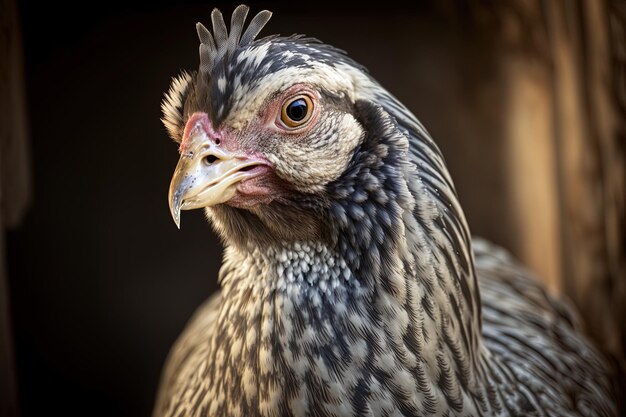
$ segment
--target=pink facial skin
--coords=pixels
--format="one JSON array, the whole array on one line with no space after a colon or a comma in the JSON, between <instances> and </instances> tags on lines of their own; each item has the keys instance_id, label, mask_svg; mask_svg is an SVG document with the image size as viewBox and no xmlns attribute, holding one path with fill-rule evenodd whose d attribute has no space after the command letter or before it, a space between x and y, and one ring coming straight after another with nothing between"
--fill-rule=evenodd
<instances>
[{"instance_id":1,"label":"pink facial skin","mask_svg":"<svg viewBox=\"0 0 626 417\"><path fill-rule=\"evenodd\" d=\"M195 112L188 120L185 126L182 140L180 144L179 151L181 154L187 152L190 144L190 138L191 138L199 134L202 130L206 132L207 136L217 144L220 144L221 140L220 136L214 130L207 114L202 112Z\"/></svg>"},{"instance_id":2,"label":"pink facial skin","mask_svg":"<svg viewBox=\"0 0 626 417\"><path fill-rule=\"evenodd\" d=\"M269 101L257 117L250 121L243 134L250 137L243 139L229 131L227 126L215 130L207 114L203 112L195 112L186 123L179 149L180 154L188 152L192 142L192 138L196 137L204 131L208 139L220 147L222 151L232 154L235 158L258 162L258 164L244 169L245 178L236 185L237 193L226 204L240 208L247 208L262 204L267 204L288 191L289 187L275 173L271 164L260 150L254 150L256 142L254 133L263 130L273 131L275 135L281 136L286 140L296 140L308 134L319 118L321 112L320 97L317 91L304 84L296 84ZM286 126L281 120L282 107L286 102L299 95L307 95L313 103L313 112L308 120L301 126L293 128ZM246 146L237 142L242 139L246 141Z\"/></svg>"},{"instance_id":3,"label":"pink facial skin","mask_svg":"<svg viewBox=\"0 0 626 417\"><path fill-rule=\"evenodd\" d=\"M228 134L225 128L220 129L216 131L213 126L207 114L203 112L196 112L190 117L185 126L182 140L180 144L179 151L181 154L189 150L191 139L203 131L205 132L208 138L225 151L236 152L239 147L234 138Z\"/></svg>"}]
</instances>

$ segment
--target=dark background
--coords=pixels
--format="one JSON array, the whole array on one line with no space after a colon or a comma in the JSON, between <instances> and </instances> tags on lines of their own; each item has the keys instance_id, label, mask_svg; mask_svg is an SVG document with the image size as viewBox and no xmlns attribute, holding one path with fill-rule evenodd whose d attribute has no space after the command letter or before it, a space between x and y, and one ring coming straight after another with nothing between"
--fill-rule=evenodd
<instances>
[{"instance_id":1,"label":"dark background","mask_svg":"<svg viewBox=\"0 0 626 417\"><path fill-rule=\"evenodd\" d=\"M177 231L167 208L167 188L179 154L160 122L160 102L171 80L181 69L194 70L198 64L197 20L209 25L211 8L219 7L228 19L237 2L111 1L79 6L61 2L17 1L21 24L32 166L32 203L21 226L7 232L5 240L20 411L24 417L61 414L67 416L149 416L163 363L171 345L196 307L215 289L222 249L201 211L183 212L182 229ZM562 244L573 240L567 234L569 205L558 200L568 196L568 177L559 173L562 139L548 122L562 118L552 96L559 96L559 60L547 57L544 48L556 48L545 33L558 35L553 22L546 26L552 2L510 2L521 7L502 7L503 2L438 1L413 3L410 7L382 1L371 7L363 3L322 1L308 2L248 2L252 14L266 8L275 13L261 35L304 33L346 50L419 117L443 149L473 231L505 246L533 266L553 288L568 288L568 261L581 258ZM595 306L623 305L623 287L603 286ZM597 316L616 318L621 324L624 316L602 310ZM619 331L608 327L604 333L617 336L614 346L620 347ZM624 276L602 272L610 283ZM518 108L514 98L531 92ZM575 20L586 26L583 12ZM584 317L594 323L592 309ZM571 18L571 10L558 10ZM503 47L501 39L514 39ZM606 266L606 256L596 261ZM596 246L586 252L599 254ZM584 291L579 299L590 299Z\"/></svg>"},{"instance_id":2,"label":"dark background","mask_svg":"<svg viewBox=\"0 0 626 417\"><path fill-rule=\"evenodd\" d=\"M217 6L228 16L237 3L123 2L109 1L81 7L61 2L18 2L23 32L27 107L30 126L35 198L21 228L7 233L8 267L21 414L31 416L61 413L66 416L149 416L165 355L194 309L214 290L222 249L200 211L184 212L181 231L177 230L170 216L166 198L170 178L177 160L177 150L160 122L160 101L172 77L182 69L196 69L198 62L195 22L209 24L211 7ZM252 13L268 8L276 13L262 34L306 33L345 49L403 95L419 95L419 91L406 91L391 71L383 72L380 67L394 61L401 63L403 49L394 47L394 32L382 38L375 20L382 18L387 27L406 11L417 13L423 9L396 8L379 15L379 9L319 3L259 4L249 2ZM416 28L396 28L401 33Z\"/></svg>"}]
</instances>

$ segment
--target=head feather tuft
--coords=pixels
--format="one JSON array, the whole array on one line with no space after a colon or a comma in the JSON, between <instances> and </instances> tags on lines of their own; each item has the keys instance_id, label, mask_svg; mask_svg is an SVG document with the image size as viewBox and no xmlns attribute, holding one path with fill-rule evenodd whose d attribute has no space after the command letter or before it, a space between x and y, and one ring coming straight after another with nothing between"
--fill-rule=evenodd
<instances>
[{"instance_id":1,"label":"head feather tuft","mask_svg":"<svg viewBox=\"0 0 626 417\"><path fill-rule=\"evenodd\" d=\"M249 7L245 5L240 5L234 11L231 18L230 33L228 30L223 15L218 9L214 9L211 14L212 26L212 34L206 27L200 23L197 24L197 30L199 39L201 43L200 50L200 74L208 76L215 66L219 62L225 57L231 56L238 47L246 46L256 39L257 36L271 17L272 13L266 10L259 12L251 21L247 28L245 28L245 22L249 11Z\"/></svg>"},{"instance_id":2,"label":"head feather tuft","mask_svg":"<svg viewBox=\"0 0 626 417\"><path fill-rule=\"evenodd\" d=\"M178 142L181 141L184 124L183 108L191 87L201 92L207 88L211 73L220 61L233 55L238 48L246 46L253 42L271 17L272 13L266 10L259 12L246 27L246 19L250 8L245 5L240 5L233 12L230 22L230 32L227 28L223 15L217 8L211 12L212 31L200 23L195 24L200 44L199 48L200 64L197 76L184 71L178 76L173 78L170 87L161 104L162 120L171 138Z\"/></svg>"}]
</instances>

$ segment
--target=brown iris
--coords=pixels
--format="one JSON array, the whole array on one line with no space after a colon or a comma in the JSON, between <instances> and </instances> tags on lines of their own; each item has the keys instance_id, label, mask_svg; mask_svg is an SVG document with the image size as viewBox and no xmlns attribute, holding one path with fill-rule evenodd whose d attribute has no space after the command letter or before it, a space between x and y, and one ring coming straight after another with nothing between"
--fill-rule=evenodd
<instances>
[{"instance_id":1,"label":"brown iris","mask_svg":"<svg viewBox=\"0 0 626 417\"><path fill-rule=\"evenodd\" d=\"M309 120L313 109L313 103L310 97L306 95L298 95L288 100L283 104L281 112L281 122L288 128L296 128L301 126Z\"/></svg>"}]
</instances>

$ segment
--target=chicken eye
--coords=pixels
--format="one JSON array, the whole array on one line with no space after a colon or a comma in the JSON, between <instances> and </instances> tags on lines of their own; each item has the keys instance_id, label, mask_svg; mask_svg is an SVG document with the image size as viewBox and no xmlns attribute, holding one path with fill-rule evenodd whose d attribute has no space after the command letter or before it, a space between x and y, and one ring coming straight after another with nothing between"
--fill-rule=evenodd
<instances>
[{"instance_id":1,"label":"chicken eye","mask_svg":"<svg viewBox=\"0 0 626 417\"><path fill-rule=\"evenodd\" d=\"M284 125L289 128L295 128L301 126L308 121L312 113L313 107L312 101L307 95L302 95L293 98L285 102L282 107L281 116L281 120Z\"/></svg>"}]
</instances>

